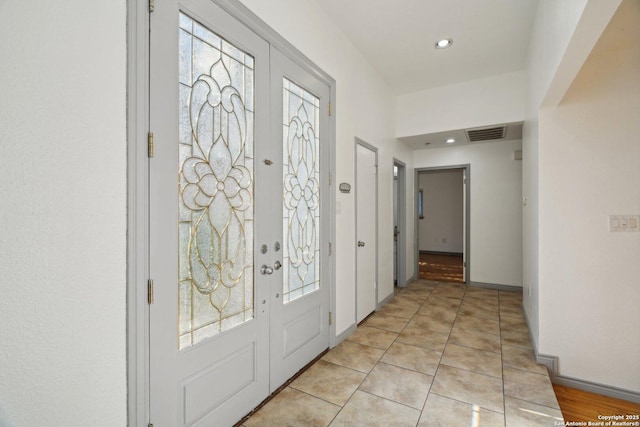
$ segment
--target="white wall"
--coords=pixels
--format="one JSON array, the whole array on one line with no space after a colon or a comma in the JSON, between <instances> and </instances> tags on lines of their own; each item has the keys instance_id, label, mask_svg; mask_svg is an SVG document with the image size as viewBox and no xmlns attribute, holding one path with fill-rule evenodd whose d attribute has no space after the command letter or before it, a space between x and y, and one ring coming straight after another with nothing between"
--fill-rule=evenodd
<instances>
[{"instance_id":1,"label":"white wall","mask_svg":"<svg viewBox=\"0 0 640 427\"><path fill-rule=\"evenodd\" d=\"M526 117L523 130L523 198L527 200L523 213L523 268L524 306L534 344L538 349L539 333L539 251L539 177L543 168L539 161L539 130L538 113L547 96L551 99L560 99L558 82L566 83L567 79L573 78L576 67L581 65L590 49L585 49L585 44L594 44L621 0L613 0L605 2L594 0L570 0L559 2L552 0L540 0L529 47L527 73Z\"/></svg>"},{"instance_id":2,"label":"white wall","mask_svg":"<svg viewBox=\"0 0 640 427\"><path fill-rule=\"evenodd\" d=\"M126 147L126 42L126 9L124 1L99 0L88 3L77 0L61 2L32 2L4 0L0 5L0 204L0 409L0 426L126 426Z\"/></svg>"},{"instance_id":3,"label":"white wall","mask_svg":"<svg viewBox=\"0 0 640 427\"><path fill-rule=\"evenodd\" d=\"M521 206L522 182L522 162L513 160L513 152L522 148L521 140L513 140L415 151L414 168L418 168L470 164L470 281L475 282L517 286L522 286L522 210Z\"/></svg>"},{"instance_id":4,"label":"white wall","mask_svg":"<svg viewBox=\"0 0 640 427\"><path fill-rule=\"evenodd\" d=\"M640 233L609 233L607 219L610 214L640 214L640 145L638 138L640 131L640 36L640 1L626 0L622 4L558 107L542 110L539 117L540 159L540 296L540 352L559 357L561 375L640 392L640 309Z\"/></svg>"},{"instance_id":5,"label":"white wall","mask_svg":"<svg viewBox=\"0 0 640 427\"><path fill-rule=\"evenodd\" d=\"M419 173L419 185L418 189L423 191L423 202L424 218L418 220L419 251L427 251L458 253L463 253L464 249L463 234L464 221L463 184L463 170L445 170L443 171Z\"/></svg>"},{"instance_id":6,"label":"white wall","mask_svg":"<svg viewBox=\"0 0 640 427\"><path fill-rule=\"evenodd\" d=\"M355 144L354 138L357 137L378 148L379 194L378 225L379 229L378 296L381 301L393 293L393 212L392 208L393 156L406 163L408 176L412 174L412 153L403 143L395 141L395 121L394 96L383 80L327 15L311 0L241 0L244 4L336 80L337 96L335 105L337 133L337 160L335 181L354 184ZM337 237L335 254L337 262L336 280L337 294L336 333L340 334L355 323L355 238L354 193L344 194L337 192L337 202L340 206L336 227ZM411 272L413 263L412 253L409 249L406 269ZM408 216L409 234L413 232L409 211ZM407 193L413 195L413 187L408 184Z\"/></svg>"},{"instance_id":7,"label":"white wall","mask_svg":"<svg viewBox=\"0 0 640 427\"><path fill-rule=\"evenodd\" d=\"M399 96L396 101L397 120L396 135L402 137L459 129L522 121L524 117L524 111L526 72L518 71L466 82L454 85L438 87L414 93Z\"/></svg>"}]
</instances>

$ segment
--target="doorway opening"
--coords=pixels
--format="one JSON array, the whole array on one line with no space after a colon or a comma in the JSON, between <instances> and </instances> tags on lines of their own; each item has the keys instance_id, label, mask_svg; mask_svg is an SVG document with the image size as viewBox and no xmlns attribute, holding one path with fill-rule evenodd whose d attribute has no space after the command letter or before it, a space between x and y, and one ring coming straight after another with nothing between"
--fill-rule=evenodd
<instances>
[{"instance_id":1,"label":"doorway opening","mask_svg":"<svg viewBox=\"0 0 640 427\"><path fill-rule=\"evenodd\" d=\"M407 283L406 274L406 178L406 164L394 158L393 163L393 226L394 246L393 269L394 286L401 287L405 287Z\"/></svg>"},{"instance_id":2,"label":"doorway opening","mask_svg":"<svg viewBox=\"0 0 640 427\"><path fill-rule=\"evenodd\" d=\"M415 177L416 187L416 261L415 276L421 279L444 282L468 283L470 244L469 222L470 202L469 182L470 174L470 165L457 165L455 166L417 169Z\"/></svg>"}]
</instances>

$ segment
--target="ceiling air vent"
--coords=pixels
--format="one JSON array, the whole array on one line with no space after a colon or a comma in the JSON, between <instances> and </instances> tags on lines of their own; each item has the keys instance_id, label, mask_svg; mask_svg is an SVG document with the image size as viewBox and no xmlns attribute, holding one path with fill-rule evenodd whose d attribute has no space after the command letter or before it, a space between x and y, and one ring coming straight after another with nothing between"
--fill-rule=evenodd
<instances>
[{"instance_id":1,"label":"ceiling air vent","mask_svg":"<svg viewBox=\"0 0 640 427\"><path fill-rule=\"evenodd\" d=\"M466 130L467 137L470 142L479 142L486 141L504 139L506 132L506 126L495 127L487 128Z\"/></svg>"}]
</instances>

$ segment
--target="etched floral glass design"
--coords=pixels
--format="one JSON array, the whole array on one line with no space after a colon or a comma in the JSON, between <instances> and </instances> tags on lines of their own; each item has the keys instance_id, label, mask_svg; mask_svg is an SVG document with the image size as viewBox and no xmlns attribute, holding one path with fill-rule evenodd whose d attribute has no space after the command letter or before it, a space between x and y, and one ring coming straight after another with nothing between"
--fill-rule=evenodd
<instances>
[{"instance_id":1,"label":"etched floral glass design","mask_svg":"<svg viewBox=\"0 0 640 427\"><path fill-rule=\"evenodd\" d=\"M253 103L254 81L253 58L181 12L179 18L179 254L179 348L183 349L253 318L254 306L253 285Z\"/></svg>"},{"instance_id":2,"label":"etched floral glass design","mask_svg":"<svg viewBox=\"0 0 640 427\"><path fill-rule=\"evenodd\" d=\"M319 176L320 172L319 163L319 99L315 96L284 77L283 82L283 168L284 190L283 200L284 206L283 236L284 246L284 279L283 288L284 302L288 303L319 288L320 282L319 250L320 212Z\"/></svg>"}]
</instances>

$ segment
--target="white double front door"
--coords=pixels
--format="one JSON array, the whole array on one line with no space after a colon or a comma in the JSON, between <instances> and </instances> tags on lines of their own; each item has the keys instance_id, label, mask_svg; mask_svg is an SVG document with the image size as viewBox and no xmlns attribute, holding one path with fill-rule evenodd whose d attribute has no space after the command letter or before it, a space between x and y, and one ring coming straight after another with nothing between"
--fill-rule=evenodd
<instances>
[{"instance_id":1,"label":"white double front door","mask_svg":"<svg viewBox=\"0 0 640 427\"><path fill-rule=\"evenodd\" d=\"M157 0L151 17L150 80L150 126L154 136L154 155L149 161L150 178L149 263L154 286L154 301L149 310L149 348L150 420L155 427L233 425L291 376L329 346L328 216L328 117L329 87L302 69L210 0L163 1Z\"/></svg>"}]
</instances>

